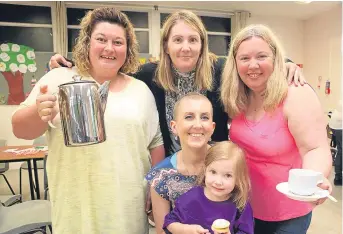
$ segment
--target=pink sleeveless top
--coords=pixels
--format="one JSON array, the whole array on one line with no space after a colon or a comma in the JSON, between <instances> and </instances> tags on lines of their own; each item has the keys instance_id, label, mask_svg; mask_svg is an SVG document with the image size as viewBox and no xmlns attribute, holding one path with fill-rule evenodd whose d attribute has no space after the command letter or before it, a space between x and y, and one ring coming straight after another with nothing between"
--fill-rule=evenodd
<instances>
[{"instance_id":1,"label":"pink sleeveless top","mask_svg":"<svg viewBox=\"0 0 343 234\"><path fill-rule=\"evenodd\" d=\"M266 113L260 121L254 122L247 120L244 114L241 114L233 120L230 129L230 136L231 140L240 146L245 152L252 186L251 201L254 217L266 221L280 221L298 217L308 214L313 209L310 203L301 202L290 199L276 190L276 184L288 181L288 175L290 168L302 168L302 160L294 139L289 130L287 122L283 114L283 103L272 113Z\"/></svg>"}]
</instances>

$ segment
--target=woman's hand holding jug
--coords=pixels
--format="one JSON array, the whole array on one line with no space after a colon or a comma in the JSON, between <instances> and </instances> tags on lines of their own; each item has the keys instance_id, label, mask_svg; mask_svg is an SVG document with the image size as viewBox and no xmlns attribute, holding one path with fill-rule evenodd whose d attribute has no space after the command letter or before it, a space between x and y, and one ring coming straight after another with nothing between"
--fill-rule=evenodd
<instances>
[{"instance_id":1,"label":"woman's hand holding jug","mask_svg":"<svg viewBox=\"0 0 343 234\"><path fill-rule=\"evenodd\" d=\"M56 115L58 112L56 102L57 99L55 95L51 94L48 93L48 86L43 84L40 88L40 93L37 97L36 99L36 103L38 111L38 113L42 121L47 122L51 121Z\"/></svg>"}]
</instances>

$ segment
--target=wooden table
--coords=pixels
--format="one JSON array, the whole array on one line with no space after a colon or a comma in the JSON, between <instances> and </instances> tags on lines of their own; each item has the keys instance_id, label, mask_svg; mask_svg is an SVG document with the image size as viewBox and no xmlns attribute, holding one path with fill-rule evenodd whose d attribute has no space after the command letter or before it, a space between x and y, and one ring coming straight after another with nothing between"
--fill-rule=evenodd
<instances>
[{"instance_id":1,"label":"wooden table","mask_svg":"<svg viewBox=\"0 0 343 234\"><path fill-rule=\"evenodd\" d=\"M39 151L35 153L31 154L23 155L16 155L15 153L11 152L3 152L9 149L16 149L21 150L31 148L36 146L31 145L27 145L25 146L6 146L0 147L0 162L13 162L26 161L28 165L28 170L30 187L31 199L33 200L35 199L34 192L33 179L32 174L31 159L33 162L33 166L35 179L36 191L36 195L37 199L40 199L39 181L38 178L37 161L39 160L43 160L45 156L47 153L47 151Z\"/></svg>"}]
</instances>

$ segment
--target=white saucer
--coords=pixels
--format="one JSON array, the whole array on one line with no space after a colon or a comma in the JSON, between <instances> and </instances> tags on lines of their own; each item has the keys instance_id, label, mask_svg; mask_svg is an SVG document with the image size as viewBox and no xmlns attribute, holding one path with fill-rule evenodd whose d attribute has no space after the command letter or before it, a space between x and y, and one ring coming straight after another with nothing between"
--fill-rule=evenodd
<instances>
[{"instance_id":1,"label":"white saucer","mask_svg":"<svg viewBox=\"0 0 343 234\"><path fill-rule=\"evenodd\" d=\"M288 182L281 182L283 183L279 183L276 187L277 190L287 196L288 198L299 201L312 202L317 200L323 198L327 197L329 195L329 191L328 190L324 190L318 187L317 191L313 194L308 196L298 195L293 193L289 191L288 184Z\"/></svg>"}]
</instances>

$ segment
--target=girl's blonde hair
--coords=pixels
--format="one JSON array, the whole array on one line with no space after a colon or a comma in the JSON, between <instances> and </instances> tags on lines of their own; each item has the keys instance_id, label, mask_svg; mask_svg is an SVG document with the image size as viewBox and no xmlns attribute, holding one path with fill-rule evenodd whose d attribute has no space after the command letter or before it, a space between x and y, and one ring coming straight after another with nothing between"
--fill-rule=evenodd
<instances>
[{"instance_id":1,"label":"girl's blonde hair","mask_svg":"<svg viewBox=\"0 0 343 234\"><path fill-rule=\"evenodd\" d=\"M212 74L213 72L213 63L216 61L217 57L213 54L209 52L208 43L208 37L207 32L200 18L192 12L187 10L182 10L172 13L166 20L163 25L161 38L160 45L160 60L156 72L156 83L160 85L164 90L168 91L172 91L176 92L177 90L171 67L172 62L167 52L168 42L172 28L179 22L182 21L191 27L199 33L201 41L201 50L200 55L197 62L195 74L195 84L198 89L202 89L211 90L212 86L213 78Z\"/></svg>"},{"instance_id":2,"label":"girl's blonde hair","mask_svg":"<svg viewBox=\"0 0 343 234\"><path fill-rule=\"evenodd\" d=\"M236 181L234 189L231 193L230 199L234 202L239 210L242 211L248 202L250 190L250 182L247 165L245 159L245 155L242 149L232 142L230 141L223 141L213 145L208 151L205 160L204 168L202 172L198 178L198 182L201 186L205 186L205 180L206 168L211 164L216 161L221 160L230 160L234 162L235 179Z\"/></svg>"},{"instance_id":3,"label":"girl's blonde hair","mask_svg":"<svg viewBox=\"0 0 343 234\"><path fill-rule=\"evenodd\" d=\"M236 58L238 49L242 42L250 39L254 37L258 37L264 40L269 46L273 53L274 70L268 80L264 95L264 101L263 106L266 111L272 111L286 98L288 87L286 79L286 71L283 50L279 41L272 31L267 27L263 25L249 25L241 30L236 36L230 46L229 53L222 76L221 95L221 99L224 105L225 110L231 118L233 118L242 112L246 111L248 103L248 99L250 90L243 82L239 76L237 69Z\"/></svg>"},{"instance_id":4,"label":"girl's blonde hair","mask_svg":"<svg viewBox=\"0 0 343 234\"><path fill-rule=\"evenodd\" d=\"M80 74L85 76L89 76L89 71L91 67L89 56L90 44L91 36L94 29L98 23L103 22L107 22L112 24L116 24L120 26L125 30L127 46L127 56L125 62L118 72L127 73L132 73L136 72L139 66L138 53L138 44L134 30L132 24L128 18L125 14L119 11L114 8L106 7L101 7L88 12L82 19L80 24L81 28L78 36L76 44L73 49L73 58Z\"/></svg>"}]
</instances>

